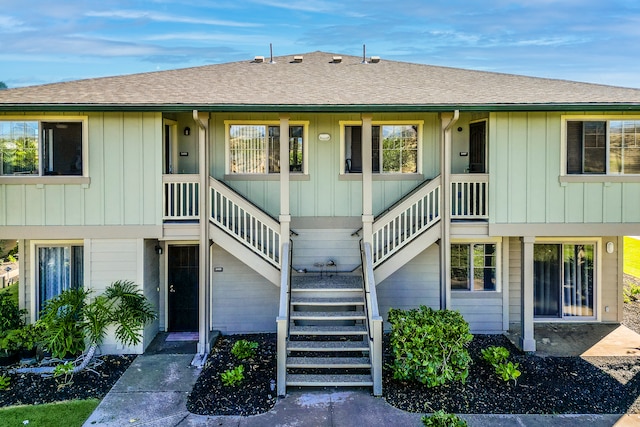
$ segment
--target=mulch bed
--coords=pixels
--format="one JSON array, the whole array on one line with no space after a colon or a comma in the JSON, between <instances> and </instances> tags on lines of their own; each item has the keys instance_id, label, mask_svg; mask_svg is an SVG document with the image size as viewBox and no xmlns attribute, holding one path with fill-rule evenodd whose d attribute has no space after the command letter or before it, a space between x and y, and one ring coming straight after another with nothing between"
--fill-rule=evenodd
<instances>
[{"instance_id":1,"label":"mulch bed","mask_svg":"<svg viewBox=\"0 0 640 427\"><path fill-rule=\"evenodd\" d=\"M66 400L96 398L102 399L129 366L136 356L135 355L113 356L107 355L96 358L104 362L96 367L94 372L88 370L74 375L69 385L61 386L64 377L55 378L51 376L47 377L35 374L12 374L8 372L11 367L0 367L0 374L10 377L10 387L6 390L0 391L0 407L16 405L35 404L40 404Z\"/></svg>"},{"instance_id":2,"label":"mulch bed","mask_svg":"<svg viewBox=\"0 0 640 427\"><path fill-rule=\"evenodd\" d=\"M187 408L190 412L202 415L253 415L266 412L276 403L277 391L271 389L271 381L276 381L276 334L251 334L242 335L221 336L214 346L187 402ZM239 361L231 352L234 343L241 339L255 342L259 344L255 357ZM222 383L220 374L239 365L244 365L244 380L236 386L227 386Z\"/></svg>"}]
</instances>

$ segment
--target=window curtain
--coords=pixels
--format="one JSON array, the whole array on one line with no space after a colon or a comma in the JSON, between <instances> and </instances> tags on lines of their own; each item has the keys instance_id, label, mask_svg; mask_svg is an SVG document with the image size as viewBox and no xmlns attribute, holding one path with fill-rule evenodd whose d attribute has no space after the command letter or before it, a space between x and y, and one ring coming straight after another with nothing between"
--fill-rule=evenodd
<instances>
[{"instance_id":1,"label":"window curtain","mask_svg":"<svg viewBox=\"0 0 640 427\"><path fill-rule=\"evenodd\" d=\"M72 288L79 288L83 286L83 248L80 246L73 247L67 246L59 246L55 247L38 247L39 276L39 295L38 299L39 305L38 310L42 309L46 301L60 294L65 290Z\"/></svg>"},{"instance_id":2,"label":"window curtain","mask_svg":"<svg viewBox=\"0 0 640 427\"><path fill-rule=\"evenodd\" d=\"M593 245L564 245L564 282L563 287L564 293L563 316L567 317L580 316L593 316L593 293L593 287L594 283L593 276L593 255L594 249Z\"/></svg>"},{"instance_id":3,"label":"window curtain","mask_svg":"<svg viewBox=\"0 0 640 427\"><path fill-rule=\"evenodd\" d=\"M551 244L536 244L534 247L534 317L560 317L559 287L560 269L560 251L561 245Z\"/></svg>"}]
</instances>

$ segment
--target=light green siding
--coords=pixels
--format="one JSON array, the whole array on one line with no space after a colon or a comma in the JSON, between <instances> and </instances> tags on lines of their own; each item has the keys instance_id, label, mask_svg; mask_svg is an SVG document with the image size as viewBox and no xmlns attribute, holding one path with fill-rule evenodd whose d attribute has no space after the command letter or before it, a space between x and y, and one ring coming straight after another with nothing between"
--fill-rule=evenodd
<instances>
[{"instance_id":1,"label":"light green siding","mask_svg":"<svg viewBox=\"0 0 640 427\"><path fill-rule=\"evenodd\" d=\"M162 157L162 119L160 113L79 113L88 117L88 161L87 165L90 183L42 184L36 183L20 184L0 183L0 226L14 226L18 225L39 226L128 225L161 225L162 181L161 177ZM40 114L32 117L47 117Z\"/></svg>"},{"instance_id":2,"label":"light green siding","mask_svg":"<svg viewBox=\"0 0 640 427\"><path fill-rule=\"evenodd\" d=\"M640 222L640 214L638 202L640 196L640 178L635 182L607 182L606 177L600 182L560 182L562 154L561 113L540 113L515 112L511 113L491 113L489 124L490 224L534 223L601 223Z\"/></svg>"},{"instance_id":3,"label":"light green siding","mask_svg":"<svg viewBox=\"0 0 640 427\"><path fill-rule=\"evenodd\" d=\"M347 179L341 178L340 121L360 121L360 115L348 114L291 114L290 121L304 121L309 122L307 148L308 161L307 176L300 180L293 174L290 186L291 215L299 217L343 217L358 216L362 214L362 183L352 175ZM439 150L440 126L437 113L404 115L400 114L381 114L373 116L373 121L423 121L422 175L410 180L396 180L392 177L379 179L378 174L374 174L373 197L375 214L379 213L403 197L425 179L439 175L440 148ZM279 183L275 175L272 180L255 180L236 177L225 181L225 120L252 120L279 121L279 116L272 114L221 114L211 115L211 175L217 179L224 181L236 191L273 216L279 215ZM318 141L319 133L328 133L332 138L328 141Z\"/></svg>"}]
</instances>

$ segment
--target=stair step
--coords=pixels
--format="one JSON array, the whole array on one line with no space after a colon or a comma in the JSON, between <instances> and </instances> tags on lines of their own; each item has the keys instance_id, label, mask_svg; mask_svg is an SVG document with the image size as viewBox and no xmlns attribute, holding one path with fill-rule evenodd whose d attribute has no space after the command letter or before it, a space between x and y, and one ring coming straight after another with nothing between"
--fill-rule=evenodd
<instances>
[{"instance_id":1,"label":"stair step","mask_svg":"<svg viewBox=\"0 0 640 427\"><path fill-rule=\"evenodd\" d=\"M366 319L365 311L334 311L336 312L328 311L329 312L321 311L294 311L290 313L290 320L361 320Z\"/></svg>"},{"instance_id":2,"label":"stair step","mask_svg":"<svg viewBox=\"0 0 640 427\"><path fill-rule=\"evenodd\" d=\"M373 382L370 375L318 375L296 374L288 374L286 382L288 386L364 386L372 386Z\"/></svg>"},{"instance_id":3,"label":"stair step","mask_svg":"<svg viewBox=\"0 0 640 427\"><path fill-rule=\"evenodd\" d=\"M349 335L367 335L366 325L360 324L359 325L347 326L303 326L291 325L290 330L290 335L336 335L340 336Z\"/></svg>"},{"instance_id":4,"label":"stair step","mask_svg":"<svg viewBox=\"0 0 640 427\"><path fill-rule=\"evenodd\" d=\"M324 306L333 306L356 305L364 306L364 298L353 297L349 298L347 297L329 298L323 297L319 298L303 297L291 297L291 304L294 305Z\"/></svg>"},{"instance_id":5,"label":"stair step","mask_svg":"<svg viewBox=\"0 0 640 427\"><path fill-rule=\"evenodd\" d=\"M369 351L368 343L360 341L290 341L287 345L287 351L311 351L326 352L337 351L335 352L344 351Z\"/></svg>"},{"instance_id":6,"label":"stair step","mask_svg":"<svg viewBox=\"0 0 640 427\"><path fill-rule=\"evenodd\" d=\"M343 369L352 368L356 369L361 368L370 368L371 364L369 358L363 357L289 357L286 364L288 368L328 368L330 369L345 368Z\"/></svg>"}]
</instances>

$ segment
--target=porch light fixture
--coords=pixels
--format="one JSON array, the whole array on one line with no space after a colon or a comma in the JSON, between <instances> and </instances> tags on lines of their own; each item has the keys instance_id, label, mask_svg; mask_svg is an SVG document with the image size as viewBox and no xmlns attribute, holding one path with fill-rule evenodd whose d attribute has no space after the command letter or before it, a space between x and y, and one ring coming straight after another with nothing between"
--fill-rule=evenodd
<instances>
[{"instance_id":1,"label":"porch light fixture","mask_svg":"<svg viewBox=\"0 0 640 427\"><path fill-rule=\"evenodd\" d=\"M321 141L328 141L332 138L331 137L329 133L321 133L318 135L318 139Z\"/></svg>"},{"instance_id":2,"label":"porch light fixture","mask_svg":"<svg viewBox=\"0 0 640 427\"><path fill-rule=\"evenodd\" d=\"M606 245L606 249L607 253L612 254L614 251L614 243L612 241L608 241Z\"/></svg>"},{"instance_id":3,"label":"porch light fixture","mask_svg":"<svg viewBox=\"0 0 640 427\"><path fill-rule=\"evenodd\" d=\"M185 136L189 136L191 131L189 127L185 127L183 132Z\"/></svg>"},{"instance_id":4,"label":"porch light fixture","mask_svg":"<svg viewBox=\"0 0 640 427\"><path fill-rule=\"evenodd\" d=\"M162 247L158 245L156 245L154 249L155 249L155 251L158 255L162 255L163 251Z\"/></svg>"}]
</instances>

